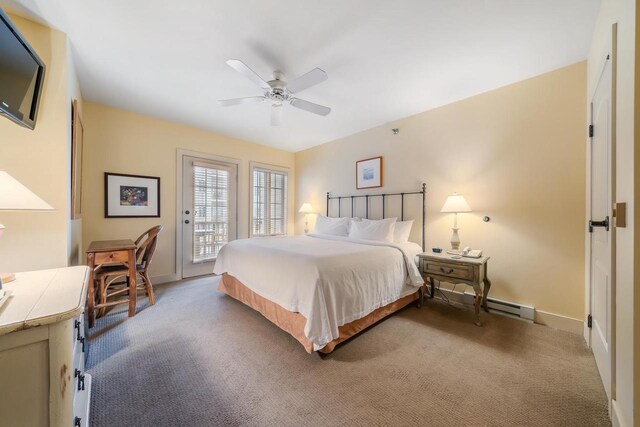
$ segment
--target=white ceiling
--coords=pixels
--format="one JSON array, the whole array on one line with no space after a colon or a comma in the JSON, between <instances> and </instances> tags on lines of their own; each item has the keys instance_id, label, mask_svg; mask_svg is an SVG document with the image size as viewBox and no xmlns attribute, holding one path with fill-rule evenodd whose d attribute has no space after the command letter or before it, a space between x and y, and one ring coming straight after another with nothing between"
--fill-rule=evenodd
<instances>
[{"instance_id":1,"label":"white ceiling","mask_svg":"<svg viewBox=\"0 0 640 427\"><path fill-rule=\"evenodd\" d=\"M0 4L12 11L68 33L84 99L183 123L294 152L571 64L585 60L600 0L271 0L182 0L0 0ZM276 68L290 80L318 66L327 72L329 80L296 95L301 98L333 108L326 118L285 105L283 125L271 128L268 102L223 108L215 100L262 94L258 87L225 64L228 58L240 59L268 81Z\"/></svg>"}]
</instances>

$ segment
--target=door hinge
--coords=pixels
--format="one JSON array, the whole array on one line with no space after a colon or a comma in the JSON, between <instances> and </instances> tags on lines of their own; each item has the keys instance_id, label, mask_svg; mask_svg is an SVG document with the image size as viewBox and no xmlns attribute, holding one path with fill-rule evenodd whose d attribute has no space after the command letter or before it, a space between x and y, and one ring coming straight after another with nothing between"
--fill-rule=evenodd
<instances>
[{"instance_id":1,"label":"door hinge","mask_svg":"<svg viewBox=\"0 0 640 427\"><path fill-rule=\"evenodd\" d=\"M587 324L588 328L592 328L592 316L590 313L587 318Z\"/></svg>"},{"instance_id":2,"label":"door hinge","mask_svg":"<svg viewBox=\"0 0 640 427\"><path fill-rule=\"evenodd\" d=\"M594 127L593 125L589 125L588 130L589 136L591 139L594 135Z\"/></svg>"}]
</instances>

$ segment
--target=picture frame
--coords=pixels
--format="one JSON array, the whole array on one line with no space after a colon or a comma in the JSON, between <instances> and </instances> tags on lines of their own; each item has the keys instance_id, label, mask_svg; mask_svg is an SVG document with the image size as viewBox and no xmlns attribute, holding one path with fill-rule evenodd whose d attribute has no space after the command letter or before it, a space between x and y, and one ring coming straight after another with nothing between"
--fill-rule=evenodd
<instances>
[{"instance_id":1,"label":"picture frame","mask_svg":"<svg viewBox=\"0 0 640 427\"><path fill-rule=\"evenodd\" d=\"M84 130L78 107L78 101L74 99L71 105L71 126L72 130L71 153L71 204L70 215L72 220L81 219L82 215L82 185L83 163L83 142Z\"/></svg>"},{"instance_id":2,"label":"picture frame","mask_svg":"<svg viewBox=\"0 0 640 427\"><path fill-rule=\"evenodd\" d=\"M382 155L377 157L356 161L356 189L362 189L379 188L383 186L383 159Z\"/></svg>"},{"instance_id":3,"label":"picture frame","mask_svg":"<svg viewBox=\"0 0 640 427\"><path fill-rule=\"evenodd\" d=\"M105 186L104 190L105 204L105 218L133 218L160 217L160 178L156 177L105 172Z\"/></svg>"}]
</instances>

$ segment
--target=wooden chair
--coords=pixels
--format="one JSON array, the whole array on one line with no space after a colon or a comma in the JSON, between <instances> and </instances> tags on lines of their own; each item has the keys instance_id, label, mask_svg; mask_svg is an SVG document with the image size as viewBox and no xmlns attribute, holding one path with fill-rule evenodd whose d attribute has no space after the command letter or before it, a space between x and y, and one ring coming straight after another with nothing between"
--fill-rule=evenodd
<instances>
[{"instance_id":1,"label":"wooden chair","mask_svg":"<svg viewBox=\"0 0 640 427\"><path fill-rule=\"evenodd\" d=\"M98 314L100 316L104 315L107 307L113 305L128 302L129 298L120 299L113 301L108 301L109 298L114 297L121 294L128 293L128 283L129 279L128 266L124 264L109 266L103 266L96 271L95 278L98 290L97 297L99 301L96 307L100 307ZM137 289L144 289L151 305L155 305L155 298L153 290L153 286L148 274L148 269L151 263L157 245L158 235L163 229L162 224L151 228L143 233L135 242L136 246L136 271Z\"/></svg>"}]
</instances>

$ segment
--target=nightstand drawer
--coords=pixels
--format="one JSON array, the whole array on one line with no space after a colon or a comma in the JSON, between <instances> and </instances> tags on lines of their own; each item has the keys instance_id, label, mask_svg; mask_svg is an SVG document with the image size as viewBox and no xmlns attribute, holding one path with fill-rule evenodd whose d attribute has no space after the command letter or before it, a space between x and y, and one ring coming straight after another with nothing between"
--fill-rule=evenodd
<instances>
[{"instance_id":1,"label":"nightstand drawer","mask_svg":"<svg viewBox=\"0 0 640 427\"><path fill-rule=\"evenodd\" d=\"M425 274L431 274L467 280L473 280L474 276L473 266L468 265L427 260L422 260L422 269Z\"/></svg>"},{"instance_id":2,"label":"nightstand drawer","mask_svg":"<svg viewBox=\"0 0 640 427\"><path fill-rule=\"evenodd\" d=\"M95 265L106 264L113 264L124 263L128 262L128 253L125 251L114 251L110 252L99 252L95 254Z\"/></svg>"}]
</instances>

